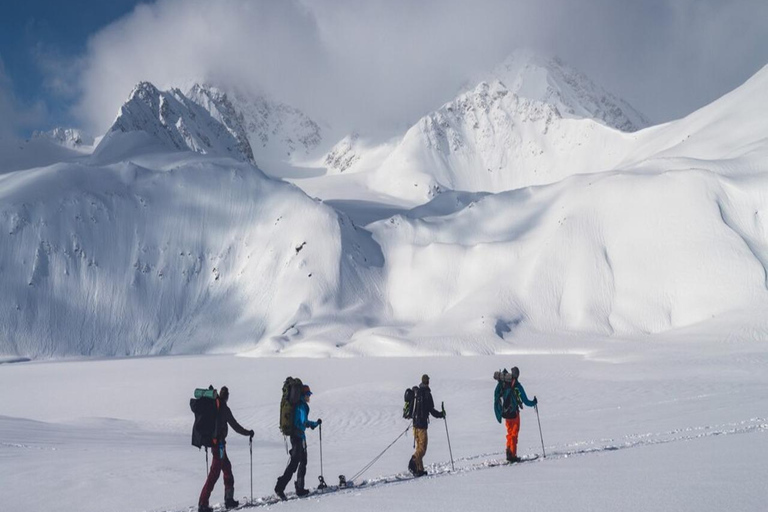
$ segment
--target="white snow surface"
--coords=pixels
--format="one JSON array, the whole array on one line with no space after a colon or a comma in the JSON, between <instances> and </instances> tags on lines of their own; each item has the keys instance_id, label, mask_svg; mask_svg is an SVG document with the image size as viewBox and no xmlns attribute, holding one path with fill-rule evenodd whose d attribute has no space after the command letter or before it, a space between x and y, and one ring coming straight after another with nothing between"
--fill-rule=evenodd
<instances>
[{"instance_id":1,"label":"white snow surface","mask_svg":"<svg viewBox=\"0 0 768 512\"><path fill-rule=\"evenodd\" d=\"M343 173L294 182L333 192L327 205L306 196L298 187L268 178L242 157L231 158L222 141L237 139L226 126L228 99L208 91L194 102L176 90L163 94L149 84L140 84L95 153L48 166L0 174L0 356L10 358L137 355L243 351L255 355L366 355L485 354L502 352L509 339L535 332L577 332L614 335L643 335L764 315L768 303L768 143L764 128L768 113L768 69L763 69L739 89L681 120L628 135L588 119L562 118L551 105L520 99L499 83L482 85L439 111L468 123L490 123L490 128L469 131L489 136L452 151L452 138L430 138L441 122L429 116L404 139L431 143L431 155L452 153L439 167L426 162L398 167L403 176L419 174L436 199L425 205L413 198L414 185L390 180L390 196L368 187L377 171ZM477 167L468 148L494 144L515 131L520 123L548 142L547 149L519 161L519 174L492 173ZM183 113L201 129L216 126L219 138L184 137L192 126ZM179 145L205 140L217 151L179 151ZM491 114L496 110L529 114L515 121ZM443 190L435 176L457 191ZM401 143L392 155L404 155ZM521 155L512 143L509 155Z\"/></svg>"},{"instance_id":2,"label":"white snow surface","mask_svg":"<svg viewBox=\"0 0 768 512\"><path fill-rule=\"evenodd\" d=\"M253 450L253 498L269 496L288 459L277 423L280 388L286 375L299 376L313 388L310 418L323 418L323 473L332 485L341 473L350 478L390 444L408 425L401 417L403 391L428 372L436 403L444 402L456 471L452 474L444 421L432 419L425 465L432 474L420 480L376 486L276 505L274 510L395 511L437 508L453 511L481 511L514 507L533 512L559 510L598 512L664 510L706 512L763 510L766 494L764 484L768 447L766 344L742 337L724 343L713 330L699 329L644 341L585 337L527 337L508 344L505 356L429 358L282 359L197 356L9 364L0 367L0 386L7 391L0 398L0 496L4 510L26 512L73 510L83 512L194 511L206 473L204 453L190 446L192 415L188 406L194 387L227 385L231 391L230 406L239 423L256 431ZM492 414L493 370L517 364L528 395L537 396L546 459L517 466L487 467L503 458L505 431ZM395 443L357 483L403 473L414 447L409 434ZM236 498L250 499L250 463L247 439L229 430L228 452L233 464ZM543 453L535 410L526 408L522 413L519 454ZM306 484L315 486L320 471L318 430L308 432L309 465ZM212 505L224 502L221 478L212 495Z\"/></svg>"},{"instance_id":3,"label":"white snow surface","mask_svg":"<svg viewBox=\"0 0 768 512\"><path fill-rule=\"evenodd\" d=\"M510 55L486 77L478 81L500 80L515 94L521 97L546 103L553 106L565 117L595 119L613 128L627 132L632 132L650 126L649 120L627 102L601 87L583 73L571 67L557 57L546 57L528 49L520 49Z\"/></svg>"},{"instance_id":4,"label":"white snow surface","mask_svg":"<svg viewBox=\"0 0 768 512\"><path fill-rule=\"evenodd\" d=\"M105 166L89 163L63 164L0 176L0 275L2 302L0 313L0 354L30 357L49 357L79 354L101 356L228 351L253 345L255 340L281 334L296 324L311 319L318 323L327 313L330 317L378 302L367 279L365 257L376 254L369 237L330 208L310 198L292 185L271 180L249 164L183 153L158 154Z\"/></svg>"}]
</instances>

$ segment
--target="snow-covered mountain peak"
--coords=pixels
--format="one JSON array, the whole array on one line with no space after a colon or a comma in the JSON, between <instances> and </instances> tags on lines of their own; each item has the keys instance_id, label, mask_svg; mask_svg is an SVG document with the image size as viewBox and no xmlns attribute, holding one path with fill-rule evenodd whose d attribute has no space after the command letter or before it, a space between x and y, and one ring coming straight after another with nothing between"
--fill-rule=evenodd
<instances>
[{"instance_id":1,"label":"snow-covered mountain peak","mask_svg":"<svg viewBox=\"0 0 768 512\"><path fill-rule=\"evenodd\" d=\"M77 149L86 146L92 146L94 143L94 138L79 129L58 127L47 131L35 131L31 137L41 139L46 139L56 144L73 149Z\"/></svg>"},{"instance_id":2,"label":"snow-covered mountain peak","mask_svg":"<svg viewBox=\"0 0 768 512\"><path fill-rule=\"evenodd\" d=\"M513 92L522 97L541 101L556 106L564 117L585 118L595 119L607 125L625 132L633 132L650 125L647 118L624 100L607 91L581 72L569 66L557 57L544 57L529 50L518 50L510 55L490 73L490 79L499 79Z\"/></svg>"},{"instance_id":3,"label":"snow-covered mountain peak","mask_svg":"<svg viewBox=\"0 0 768 512\"><path fill-rule=\"evenodd\" d=\"M358 132L354 132L339 141L326 155L324 159L324 163L328 169L338 173L342 173L348 170L356 164L360 159L360 155L357 150L357 145L360 138Z\"/></svg>"},{"instance_id":4,"label":"snow-covered mountain peak","mask_svg":"<svg viewBox=\"0 0 768 512\"><path fill-rule=\"evenodd\" d=\"M462 152L467 146L471 146L470 153L484 153L496 146L513 146L517 126L541 122L542 125L530 128L545 135L553 120L562 118L557 107L548 103L521 97L514 93L500 80L494 80L490 82L481 82L472 91L463 93L439 109L423 117L405 136L404 143L416 136L423 137L428 147L441 151L445 157L453 153Z\"/></svg>"},{"instance_id":5,"label":"snow-covered mountain peak","mask_svg":"<svg viewBox=\"0 0 768 512\"><path fill-rule=\"evenodd\" d=\"M163 146L169 149L232 157L238 160L254 162L253 152L242 130L237 130L237 123L231 122L228 116L234 116L233 110L226 100L226 95L209 95L206 103L198 98L189 98L177 88L162 92L150 82L140 82L135 86L126 102L121 108L115 121L96 150L95 155L121 155L125 146L135 149L136 145ZM130 141L126 141L125 134L129 134ZM136 134L143 134L137 141Z\"/></svg>"},{"instance_id":6,"label":"snow-covered mountain peak","mask_svg":"<svg viewBox=\"0 0 768 512\"><path fill-rule=\"evenodd\" d=\"M253 151L254 159L260 168L274 175L280 175L279 169L287 162L307 157L322 141L323 135L320 125L310 118L299 109L271 98L261 93L207 83L201 84L196 83L190 86L185 93L187 97L207 110L212 116L223 124L240 140L247 141Z\"/></svg>"}]
</instances>

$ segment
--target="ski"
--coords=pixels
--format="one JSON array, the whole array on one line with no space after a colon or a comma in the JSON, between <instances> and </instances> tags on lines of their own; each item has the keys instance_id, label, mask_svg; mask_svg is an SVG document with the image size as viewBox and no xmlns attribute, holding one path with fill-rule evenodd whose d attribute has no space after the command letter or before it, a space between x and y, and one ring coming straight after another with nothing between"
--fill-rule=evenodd
<instances>
[{"instance_id":1,"label":"ski","mask_svg":"<svg viewBox=\"0 0 768 512\"><path fill-rule=\"evenodd\" d=\"M341 491L357 489L366 489L394 483L403 482L449 474L452 472L438 470L421 477L416 477L409 473L399 473L385 477L363 480L360 484L348 483L344 486L330 485L323 489L317 488L310 489L308 494L300 497L293 492L286 493L287 500L281 500L278 496L273 495L257 498L250 502L245 502L233 510L239 510L276 505L284 501L294 501L337 493ZM540 460L539 454L524 455L516 463L511 463L504 459L494 459L488 460L477 466L487 468L506 466L513 466L524 463ZM225 512L224 506L214 507L215 512Z\"/></svg>"}]
</instances>

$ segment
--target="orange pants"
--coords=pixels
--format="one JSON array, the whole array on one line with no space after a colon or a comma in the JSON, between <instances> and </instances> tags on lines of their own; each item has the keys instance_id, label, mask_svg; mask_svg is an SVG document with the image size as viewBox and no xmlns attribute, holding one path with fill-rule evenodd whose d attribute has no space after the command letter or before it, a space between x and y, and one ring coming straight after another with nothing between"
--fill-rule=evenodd
<instances>
[{"instance_id":1,"label":"orange pants","mask_svg":"<svg viewBox=\"0 0 768 512\"><path fill-rule=\"evenodd\" d=\"M517 449L518 439L520 427L520 416L519 412L514 419L505 419L506 428L507 432L506 439L506 448L511 452L512 456L517 456Z\"/></svg>"}]
</instances>

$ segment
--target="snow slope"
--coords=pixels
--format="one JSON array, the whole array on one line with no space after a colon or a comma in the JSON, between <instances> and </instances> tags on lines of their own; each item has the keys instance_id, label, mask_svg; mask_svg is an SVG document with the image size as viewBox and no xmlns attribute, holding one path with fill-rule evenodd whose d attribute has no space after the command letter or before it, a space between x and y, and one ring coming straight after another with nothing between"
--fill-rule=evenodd
<instances>
[{"instance_id":1,"label":"snow slope","mask_svg":"<svg viewBox=\"0 0 768 512\"><path fill-rule=\"evenodd\" d=\"M559 153L552 147L541 156L548 160L563 159L552 168L562 173L552 184L497 193L445 212L401 215L368 226L382 246L386 260L387 296L395 320L419 325L411 336L448 336L464 329L508 332L527 324L538 330L599 332L624 335L668 331L744 310L761 317L768 308L768 138L768 66L735 91L683 119L633 134L604 131L616 139L601 152L594 147L584 155L573 149ZM463 180L457 188L474 189L458 169L440 178ZM485 112L485 96L476 96L471 108ZM510 95L503 89L496 89L498 103ZM551 116L558 122L591 123L587 120L569 120ZM452 103L439 112L449 116L456 108ZM416 167L435 172L439 167L423 163ZM554 137L567 145L574 137ZM484 131L495 135L497 125ZM591 161L595 172L586 175ZM531 164L520 167L530 172Z\"/></svg>"},{"instance_id":2,"label":"snow slope","mask_svg":"<svg viewBox=\"0 0 768 512\"><path fill-rule=\"evenodd\" d=\"M372 308L375 271L369 272L370 261L376 262L376 247L371 248L370 236L358 230L329 207L311 199L294 186L269 179L252 166L229 159L218 159L187 153L156 153L132 161L100 166L90 162L57 165L0 176L0 354L42 357L73 355L110 356L235 350L286 332L292 325L310 318L333 324L341 312L362 305Z\"/></svg>"},{"instance_id":3,"label":"snow slope","mask_svg":"<svg viewBox=\"0 0 768 512\"><path fill-rule=\"evenodd\" d=\"M422 217L399 215L368 226L384 252L387 300L397 321L418 326L407 338L451 336L462 331L497 333L528 325L540 331L580 331L627 335L662 332L701 322L738 310L765 311L768 307L768 223L764 220L768 194L768 174L734 180L697 170L667 172L660 170L654 174L604 173L574 177L550 186L527 188L483 197L454 213Z\"/></svg>"}]
</instances>

